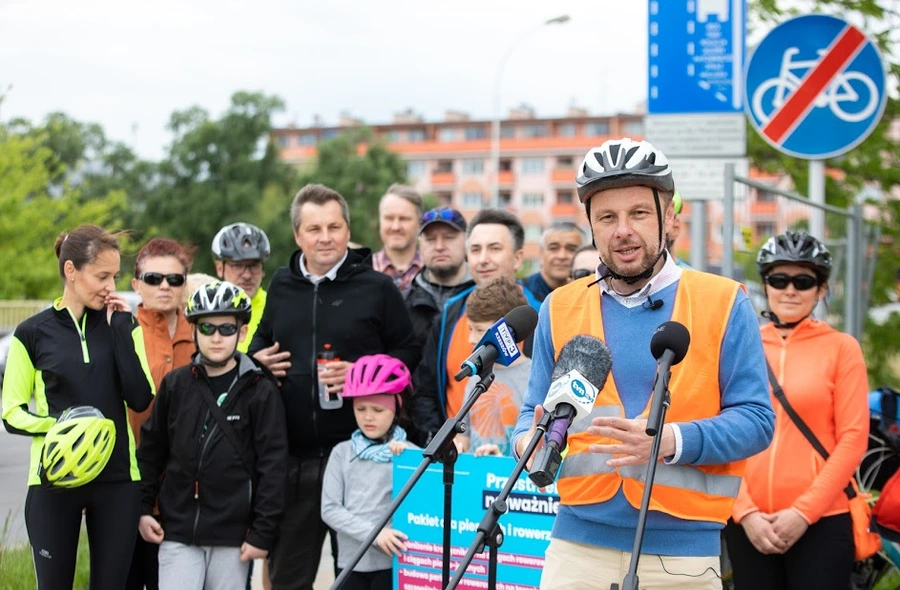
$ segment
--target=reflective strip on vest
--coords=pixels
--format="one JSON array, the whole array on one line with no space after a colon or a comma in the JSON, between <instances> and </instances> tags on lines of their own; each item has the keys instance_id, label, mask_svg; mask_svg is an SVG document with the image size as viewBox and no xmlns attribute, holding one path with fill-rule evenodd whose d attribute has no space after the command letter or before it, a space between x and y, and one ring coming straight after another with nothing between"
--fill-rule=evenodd
<instances>
[{"instance_id":1,"label":"reflective strip on vest","mask_svg":"<svg viewBox=\"0 0 900 590\"><path fill-rule=\"evenodd\" d=\"M740 487L741 478L737 476L708 474L689 466L658 463L653 484L695 491L706 494L736 498ZM608 466L607 462L614 457L610 454L585 452L567 456L561 466L560 477L577 477L602 474L611 474L616 472L616 468ZM646 476L646 465L619 467L619 474L624 478L630 478L644 483Z\"/></svg>"},{"instance_id":2,"label":"reflective strip on vest","mask_svg":"<svg viewBox=\"0 0 900 590\"><path fill-rule=\"evenodd\" d=\"M736 498L741 484L741 477L732 475L717 475L705 473L693 467L685 465L670 465L660 462L657 467L654 479L654 484L662 485L695 491L706 494ZM646 464L637 466L627 466L619 468L619 472L622 477L634 479L644 483L646 474Z\"/></svg>"}]
</instances>

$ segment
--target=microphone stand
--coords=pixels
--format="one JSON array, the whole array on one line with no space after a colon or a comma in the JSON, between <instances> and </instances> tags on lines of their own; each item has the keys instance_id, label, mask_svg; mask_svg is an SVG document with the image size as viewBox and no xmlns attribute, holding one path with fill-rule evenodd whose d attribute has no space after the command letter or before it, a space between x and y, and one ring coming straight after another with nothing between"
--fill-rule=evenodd
<instances>
[{"instance_id":1,"label":"microphone stand","mask_svg":"<svg viewBox=\"0 0 900 590\"><path fill-rule=\"evenodd\" d=\"M464 558L456 570L453 578L448 585L444 585L445 590L454 590L458 586L475 556L483 551L485 546L489 547L488 580L488 590L496 590L498 557L498 549L502 544L504 535L498 523L499 518L508 511L506 502L526 464L546 432L552 417L551 412L546 412L538 423L536 432L529 443L503 488L485 515L477 528L477 533Z\"/></svg>"},{"instance_id":2,"label":"microphone stand","mask_svg":"<svg viewBox=\"0 0 900 590\"><path fill-rule=\"evenodd\" d=\"M658 373L656 379L664 379L661 395L654 395L651 403L646 430L647 434L653 437L650 454L645 477L645 483L629 568L624 578L622 586L622 590L639 590L639 579L637 573L638 565L646 524L647 514L660 451L662 432L666 412L670 405L669 379L672 373L668 370L664 373ZM619 590L619 584L613 583L609 590ZM672 354L668 349L664 354ZM672 366L670 358L668 366Z\"/></svg>"},{"instance_id":3,"label":"microphone stand","mask_svg":"<svg viewBox=\"0 0 900 590\"><path fill-rule=\"evenodd\" d=\"M391 519L430 465L436 462L443 462L444 505L443 510L443 540L442 587L447 586L450 576L452 487L454 480L454 466L458 455L458 451L453 441L457 433L464 433L466 427L463 420L482 394L494 383L493 364L488 362L477 375L480 379L456 416L452 418L448 418L423 451L423 460L392 502L385 514L378 522L330 588L330 590L339 590L344 584L354 568L358 564L383 528Z\"/></svg>"}]
</instances>

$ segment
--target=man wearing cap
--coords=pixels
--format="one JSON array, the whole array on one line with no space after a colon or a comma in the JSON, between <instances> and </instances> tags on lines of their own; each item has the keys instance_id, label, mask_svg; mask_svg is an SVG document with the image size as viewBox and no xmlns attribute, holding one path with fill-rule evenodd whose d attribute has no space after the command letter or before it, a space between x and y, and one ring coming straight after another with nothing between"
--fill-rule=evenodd
<instances>
[{"instance_id":1,"label":"man wearing cap","mask_svg":"<svg viewBox=\"0 0 900 590\"><path fill-rule=\"evenodd\" d=\"M399 184L392 184L379 202L379 230L383 248L372 256L372 263L375 270L391 277L401 293L406 290L423 265L422 258L417 250L416 237L419 230L419 219L422 215L423 203L421 196L411 187Z\"/></svg>"},{"instance_id":2,"label":"man wearing cap","mask_svg":"<svg viewBox=\"0 0 900 590\"><path fill-rule=\"evenodd\" d=\"M404 298L412 320L417 342L423 347L437 317L447 300L474 285L467 266L465 238L467 223L462 214L452 208L445 207L433 209L425 213L420 220L419 247L424 266L411 282Z\"/></svg>"},{"instance_id":3,"label":"man wearing cap","mask_svg":"<svg viewBox=\"0 0 900 590\"><path fill-rule=\"evenodd\" d=\"M659 456L641 551L639 579L641 589L722 589L719 576L720 532L729 518L741 484L744 460L763 450L771 443L774 427L765 362L755 311L742 285L730 279L677 266L666 251L665 236L672 224L674 181L666 156L646 141L610 140L586 153L576 180L579 197L585 208L601 261L596 273L554 290L542 304L534 339L532 371L513 439L516 455L521 455L534 435L559 351L577 335L589 334L607 344L613 367L599 388L590 417L573 422L567 433L567 450L556 481L560 502L542 572L542 590L585 590L621 584L627 571L638 523L652 441L645 429L658 365L650 348L656 334L664 341L678 330L671 324L660 334L659 325L674 321L687 328L691 339L671 338L668 348L679 349L683 358L670 372L671 403L659 435ZM584 564L590 563L590 575L584 575Z\"/></svg>"}]
</instances>

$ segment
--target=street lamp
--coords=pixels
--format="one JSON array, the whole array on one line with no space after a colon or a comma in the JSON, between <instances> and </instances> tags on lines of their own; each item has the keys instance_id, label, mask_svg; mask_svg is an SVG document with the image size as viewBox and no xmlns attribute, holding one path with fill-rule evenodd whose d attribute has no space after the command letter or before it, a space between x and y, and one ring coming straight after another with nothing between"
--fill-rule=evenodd
<instances>
[{"instance_id":1,"label":"street lamp","mask_svg":"<svg viewBox=\"0 0 900 590\"><path fill-rule=\"evenodd\" d=\"M493 175L491 206L495 208L500 208L499 189L500 132L501 111L500 96L500 88L505 65L513 51L519 44L523 40L535 31L546 25L562 24L571 20L569 15L564 14L531 27L522 32L519 36L503 55L499 65L494 84L493 103L493 115L491 141L491 163Z\"/></svg>"}]
</instances>

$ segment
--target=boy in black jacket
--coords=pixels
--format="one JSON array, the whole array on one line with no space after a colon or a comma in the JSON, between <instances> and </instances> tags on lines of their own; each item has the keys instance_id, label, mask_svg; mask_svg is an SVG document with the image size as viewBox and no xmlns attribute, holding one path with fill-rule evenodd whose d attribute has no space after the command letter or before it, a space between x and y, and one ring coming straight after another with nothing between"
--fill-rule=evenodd
<instances>
[{"instance_id":1,"label":"boy in black jacket","mask_svg":"<svg viewBox=\"0 0 900 590\"><path fill-rule=\"evenodd\" d=\"M197 288L188 302L185 317L194 324L194 337L198 350L191 365L173 371L164 377L151 417L142 428L141 444L137 454L142 478L142 515L139 526L142 537L148 542L159 543L159 586L160 590L244 589L250 560L265 558L275 539L284 502L287 455L287 435L280 393L269 373L252 359L235 350L247 333L251 304L245 292L231 283L217 281ZM151 516L158 495L160 522Z\"/></svg>"}]
</instances>

